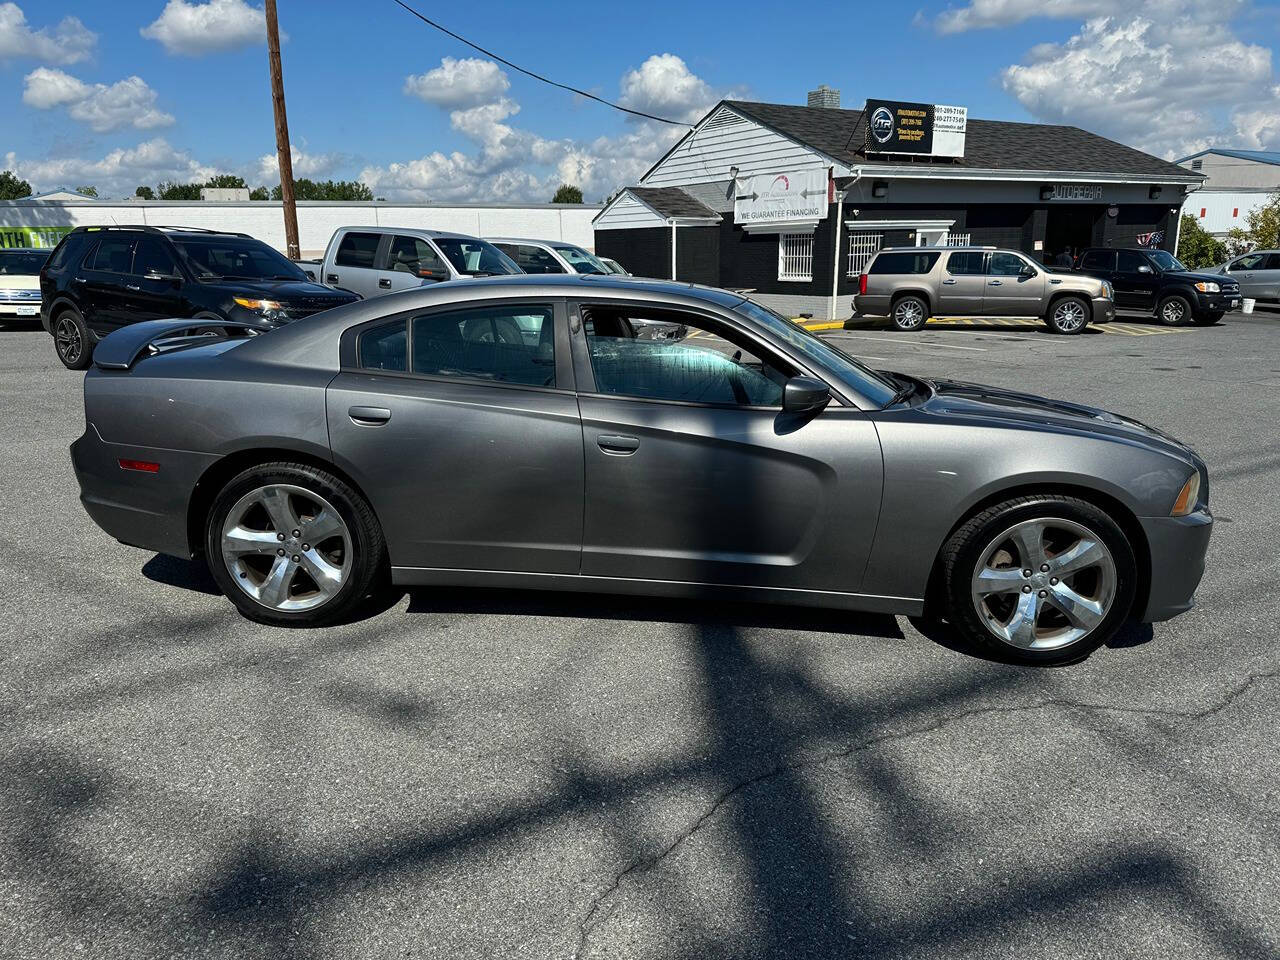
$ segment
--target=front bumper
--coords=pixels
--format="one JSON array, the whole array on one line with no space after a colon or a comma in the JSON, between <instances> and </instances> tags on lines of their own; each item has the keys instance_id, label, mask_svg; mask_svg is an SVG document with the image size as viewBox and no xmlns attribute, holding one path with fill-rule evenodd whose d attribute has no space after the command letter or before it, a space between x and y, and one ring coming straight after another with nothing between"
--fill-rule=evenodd
<instances>
[{"instance_id":1,"label":"front bumper","mask_svg":"<svg viewBox=\"0 0 1280 960\"><path fill-rule=\"evenodd\" d=\"M1138 617L1143 623L1167 620L1191 609L1194 604L1194 594L1205 572L1205 560L1214 518L1207 507L1202 508L1184 517L1139 518L1149 547L1151 565L1150 588L1146 608Z\"/></svg>"},{"instance_id":2,"label":"front bumper","mask_svg":"<svg viewBox=\"0 0 1280 960\"><path fill-rule=\"evenodd\" d=\"M1240 308L1242 300L1240 290L1233 292L1224 292L1216 294L1198 294L1197 314L1223 313Z\"/></svg>"},{"instance_id":3,"label":"front bumper","mask_svg":"<svg viewBox=\"0 0 1280 960\"><path fill-rule=\"evenodd\" d=\"M1113 300L1105 298L1096 298L1092 300L1092 323L1105 323L1115 319L1115 305Z\"/></svg>"}]
</instances>

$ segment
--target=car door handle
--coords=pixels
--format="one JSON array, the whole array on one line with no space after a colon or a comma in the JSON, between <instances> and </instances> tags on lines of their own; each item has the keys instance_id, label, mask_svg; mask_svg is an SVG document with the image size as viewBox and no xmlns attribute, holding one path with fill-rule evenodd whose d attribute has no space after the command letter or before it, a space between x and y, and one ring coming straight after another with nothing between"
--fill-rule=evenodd
<instances>
[{"instance_id":1,"label":"car door handle","mask_svg":"<svg viewBox=\"0 0 1280 960\"><path fill-rule=\"evenodd\" d=\"M601 450L607 454L615 456L628 456L634 453L639 447L639 441L636 437L617 435L602 435L597 438L597 443Z\"/></svg>"},{"instance_id":2,"label":"car door handle","mask_svg":"<svg viewBox=\"0 0 1280 960\"><path fill-rule=\"evenodd\" d=\"M378 287L383 288L389 289L392 285L392 281L388 278L380 278L378 281Z\"/></svg>"},{"instance_id":3,"label":"car door handle","mask_svg":"<svg viewBox=\"0 0 1280 960\"><path fill-rule=\"evenodd\" d=\"M942 281L943 285L953 285L958 282L954 279L949 278Z\"/></svg>"},{"instance_id":4,"label":"car door handle","mask_svg":"<svg viewBox=\"0 0 1280 960\"><path fill-rule=\"evenodd\" d=\"M326 279L326 283L335 283L339 282L339 276L336 274L327 274Z\"/></svg>"},{"instance_id":5,"label":"car door handle","mask_svg":"<svg viewBox=\"0 0 1280 960\"><path fill-rule=\"evenodd\" d=\"M989 280L989 285L993 286L997 286L1002 285L1002 281L998 280Z\"/></svg>"},{"instance_id":6,"label":"car door handle","mask_svg":"<svg viewBox=\"0 0 1280 960\"><path fill-rule=\"evenodd\" d=\"M350 419L356 424L366 426L379 426L388 422L391 417L391 410L383 407L365 406L351 406L348 411Z\"/></svg>"},{"instance_id":7,"label":"car door handle","mask_svg":"<svg viewBox=\"0 0 1280 960\"><path fill-rule=\"evenodd\" d=\"M138 285L126 284L125 289L136 292L141 290L141 287Z\"/></svg>"}]
</instances>

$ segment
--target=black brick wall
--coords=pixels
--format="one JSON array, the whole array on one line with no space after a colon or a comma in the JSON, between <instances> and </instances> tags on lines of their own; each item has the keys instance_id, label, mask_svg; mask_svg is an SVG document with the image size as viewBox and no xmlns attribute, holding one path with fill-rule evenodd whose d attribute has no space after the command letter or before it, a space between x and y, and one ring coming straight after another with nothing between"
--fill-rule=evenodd
<instances>
[{"instance_id":1,"label":"black brick wall","mask_svg":"<svg viewBox=\"0 0 1280 960\"><path fill-rule=\"evenodd\" d=\"M594 237L596 254L617 260L626 269L635 276L670 280L670 227L655 227L650 228L595 231Z\"/></svg>"},{"instance_id":2,"label":"black brick wall","mask_svg":"<svg viewBox=\"0 0 1280 960\"><path fill-rule=\"evenodd\" d=\"M698 227L677 227L676 249L677 253L677 280L714 286L720 286L720 248L721 228L717 225Z\"/></svg>"}]
</instances>

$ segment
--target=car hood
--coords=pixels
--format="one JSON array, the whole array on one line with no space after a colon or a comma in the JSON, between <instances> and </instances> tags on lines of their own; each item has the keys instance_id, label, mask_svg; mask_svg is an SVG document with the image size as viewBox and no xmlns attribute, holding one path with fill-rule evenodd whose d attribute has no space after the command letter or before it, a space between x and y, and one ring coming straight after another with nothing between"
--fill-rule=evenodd
<instances>
[{"instance_id":1,"label":"car hood","mask_svg":"<svg viewBox=\"0 0 1280 960\"><path fill-rule=\"evenodd\" d=\"M1184 280L1190 283L1202 281L1221 282L1222 273L1207 271L1169 271L1163 274L1163 276Z\"/></svg>"},{"instance_id":2,"label":"car hood","mask_svg":"<svg viewBox=\"0 0 1280 960\"><path fill-rule=\"evenodd\" d=\"M204 286L224 291L230 296L242 296L249 295L289 303L301 301L310 303L325 302L332 306L348 303L359 297L351 292L332 288L314 282L303 280L229 280L202 282Z\"/></svg>"},{"instance_id":3,"label":"car hood","mask_svg":"<svg viewBox=\"0 0 1280 960\"><path fill-rule=\"evenodd\" d=\"M947 380L928 380L932 395L921 404L924 411L934 415L985 421L998 425L1055 432L1084 433L1121 442L1138 443L1178 457L1191 465L1199 465L1199 458L1189 447L1166 434L1136 420L1093 407L990 386Z\"/></svg>"}]
</instances>

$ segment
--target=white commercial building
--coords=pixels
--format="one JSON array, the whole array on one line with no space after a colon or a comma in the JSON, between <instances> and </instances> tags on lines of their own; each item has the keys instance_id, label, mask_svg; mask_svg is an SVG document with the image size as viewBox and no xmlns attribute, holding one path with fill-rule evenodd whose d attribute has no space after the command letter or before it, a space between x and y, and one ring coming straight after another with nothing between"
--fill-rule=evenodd
<instances>
[{"instance_id":1,"label":"white commercial building","mask_svg":"<svg viewBox=\"0 0 1280 960\"><path fill-rule=\"evenodd\" d=\"M1271 196L1280 190L1280 151L1258 151L1211 148L1174 161L1179 165L1206 178L1203 187L1188 196L1183 205L1183 214L1194 216L1203 229L1221 239L1233 228L1245 228L1248 215L1268 202Z\"/></svg>"},{"instance_id":2,"label":"white commercial building","mask_svg":"<svg viewBox=\"0 0 1280 960\"><path fill-rule=\"evenodd\" d=\"M297 208L302 257L320 257L333 231L340 226L414 227L451 231L475 236L500 235L570 242L593 250L592 218L602 209L595 205L551 204L462 204L298 201ZM274 201L113 201L28 199L0 202L0 246L52 247L73 227L87 225L174 225L246 233L284 252L286 247L281 203Z\"/></svg>"}]
</instances>

